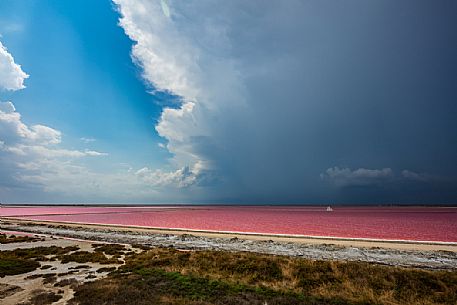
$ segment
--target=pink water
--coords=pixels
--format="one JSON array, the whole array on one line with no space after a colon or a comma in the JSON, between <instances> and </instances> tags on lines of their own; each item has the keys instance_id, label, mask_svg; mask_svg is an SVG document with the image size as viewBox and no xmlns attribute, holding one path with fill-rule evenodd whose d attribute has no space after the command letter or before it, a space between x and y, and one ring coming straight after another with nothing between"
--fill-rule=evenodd
<instances>
[{"instance_id":1,"label":"pink water","mask_svg":"<svg viewBox=\"0 0 457 305\"><path fill-rule=\"evenodd\" d=\"M292 207L288 206L278 207L259 206L241 207L228 206L168 207L68 207L57 206L53 207L1 207L0 216L18 217L27 219L66 222L76 222L98 224L107 224L167 228L258 233L343 237L350 238L366 238L400 240L457 242L457 208L411 207L336 207L333 212L326 212L324 207Z\"/></svg>"}]
</instances>

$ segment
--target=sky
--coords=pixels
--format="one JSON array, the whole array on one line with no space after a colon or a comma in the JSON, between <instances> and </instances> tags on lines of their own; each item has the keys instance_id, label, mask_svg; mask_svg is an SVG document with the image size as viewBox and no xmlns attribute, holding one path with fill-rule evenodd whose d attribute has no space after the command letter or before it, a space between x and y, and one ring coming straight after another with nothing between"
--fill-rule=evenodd
<instances>
[{"instance_id":1,"label":"sky","mask_svg":"<svg viewBox=\"0 0 457 305\"><path fill-rule=\"evenodd\" d=\"M23 1L1 0L0 8L0 201L12 203L199 203L268 204L379 204L383 203L438 204L457 203L457 4L452 0L432 1L415 0L397 1L304 1L124 0L82 1L35 0Z\"/></svg>"}]
</instances>

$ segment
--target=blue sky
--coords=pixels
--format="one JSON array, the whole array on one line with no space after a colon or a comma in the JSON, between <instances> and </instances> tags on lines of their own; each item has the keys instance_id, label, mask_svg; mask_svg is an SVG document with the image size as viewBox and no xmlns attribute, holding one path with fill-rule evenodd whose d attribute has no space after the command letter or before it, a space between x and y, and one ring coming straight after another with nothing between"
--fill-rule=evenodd
<instances>
[{"instance_id":1,"label":"blue sky","mask_svg":"<svg viewBox=\"0 0 457 305\"><path fill-rule=\"evenodd\" d=\"M7 202L116 202L319 203L335 202L348 203L457 203L457 113L455 85L457 81L457 13L455 1L406 1L402 2L330 1L234 1L221 3L210 1L139 0L89 1L0 1L0 64L0 200Z\"/></svg>"},{"instance_id":2,"label":"blue sky","mask_svg":"<svg viewBox=\"0 0 457 305\"><path fill-rule=\"evenodd\" d=\"M132 43L117 24L118 16L113 4L108 1L80 1L76 2L48 1L2 1L0 9L2 25L17 25L17 30L4 31L2 40L27 73L32 76L27 80L27 90L10 93L3 93L5 99L14 99L14 104L27 123L43 123L62 131L66 147L82 148L89 147L104 151L116 151L110 156L111 162L130 162L134 165L149 163L156 167L168 156L167 152L157 146L159 139L154 129L154 124L161 112L160 100L147 93L138 71L129 56ZM79 138L93 138L97 140L89 145Z\"/></svg>"}]
</instances>

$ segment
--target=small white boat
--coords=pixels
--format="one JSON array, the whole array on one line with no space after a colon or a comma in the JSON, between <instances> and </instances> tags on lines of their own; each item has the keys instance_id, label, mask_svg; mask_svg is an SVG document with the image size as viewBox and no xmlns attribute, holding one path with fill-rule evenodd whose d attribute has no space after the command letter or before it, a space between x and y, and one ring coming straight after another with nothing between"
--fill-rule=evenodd
<instances>
[{"instance_id":1,"label":"small white boat","mask_svg":"<svg viewBox=\"0 0 457 305\"><path fill-rule=\"evenodd\" d=\"M329 205L326 209L327 212L332 212L333 210Z\"/></svg>"}]
</instances>

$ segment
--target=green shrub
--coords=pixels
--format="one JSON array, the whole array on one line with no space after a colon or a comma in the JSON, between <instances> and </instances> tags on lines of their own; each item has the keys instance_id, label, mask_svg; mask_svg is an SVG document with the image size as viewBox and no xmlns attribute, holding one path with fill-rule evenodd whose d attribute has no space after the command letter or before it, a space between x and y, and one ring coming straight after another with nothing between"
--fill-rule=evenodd
<instances>
[{"instance_id":1,"label":"green shrub","mask_svg":"<svg viewBox=\"0 0 457 305\"><path fill-rule=\"evenodd\" d=\"M26 273L33 271L40 267L39 263L35 261L30 259L26 259L0 254L0 278L9 275L14 275Z\"/></svg>"}]
</instances>

